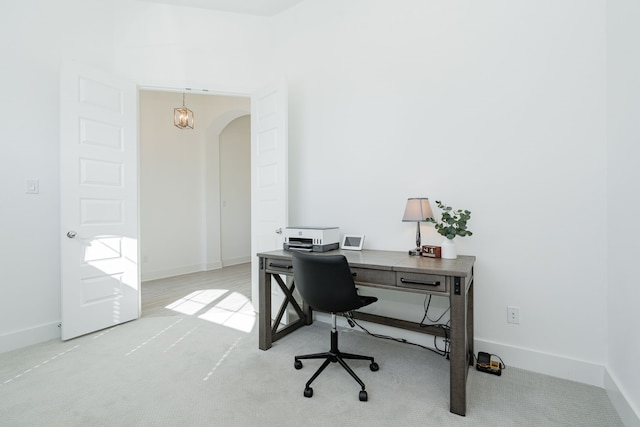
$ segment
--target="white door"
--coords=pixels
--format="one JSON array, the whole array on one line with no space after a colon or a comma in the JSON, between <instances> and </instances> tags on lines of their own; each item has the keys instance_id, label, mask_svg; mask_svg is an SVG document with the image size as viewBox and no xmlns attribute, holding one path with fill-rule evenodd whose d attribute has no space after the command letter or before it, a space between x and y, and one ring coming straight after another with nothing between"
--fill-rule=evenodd
<instances>
[{"instance_id":1,"label":"white door","mask_svg":"<svg viewBox=\"0 0 640 427\"><path fill-rule=\"evenodd\" d=\"M254 308L258 310L258 262L257 253L282 248L283 238L277 231L286 227L288 222L288 105L286 86L283 82L280 86L259 91L252 96L251 132L252 156L251 162L252 200L252 297ZM276 313L284 296L278 286L273 285L272 305Z\"/></svg>"},{"instance_id":2,"label":"white door","mask_svg":"<svg viewBox=\"0 0 640 427\"><path fill-rule=\"evenodd\" d=\"M138 264L138 226L137 181L138 148L137 139L137 93L135 84L77 63L66 63L61 69L60 104L61 231L62 340L65 340L138 318L140 314L140 284Z\"/></svg>"}]
</instances>

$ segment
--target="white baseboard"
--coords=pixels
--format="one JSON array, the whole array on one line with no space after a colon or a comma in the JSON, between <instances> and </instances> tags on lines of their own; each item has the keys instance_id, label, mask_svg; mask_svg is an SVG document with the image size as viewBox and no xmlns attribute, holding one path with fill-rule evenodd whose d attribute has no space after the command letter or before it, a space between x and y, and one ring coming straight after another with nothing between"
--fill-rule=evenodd
<instances>
[{"instance_id":1,"label":"white baseboard","mask_svg":"<svg viewBox=\"0 0 640 427\"><path fill-rule=\"evenodd\" d=\"M247 257L240 257L229 259L222 260L222 266L229 266L248 263L252 261L250 256L245 256Z\"/></svg>"},{"instance_id":2,"label":"white baseboard","mask_svg":"<svg viewBox=\"0 0 640 427\"><path fill-rule=\"evenodd\" d=\"M202 265L194 265L175 268L165 270L151 271L143 271L141 274L141 281L146 281L159 279L197 272L214 270L229 266L251 262L250 256L222 261L212 262L205 265L204 270Z\"/></svg>"},{"instance_id":3,"label":"white baseboard","mask_svg":"<svg viewBox=\"0 0 640 427\"><path fill-rule=\"evenodd\" d=\"M206 271L215 270L219 269L223 267L223 263L219 261L215 262L206 264Z\"/></svg>"},{"instance_id":4,"label":"white baseboard","mask_svg":"<svg viewBox=\"0 0 640 427\"><path fill-rule=\"evenodd\" d=\"M634 410L624 392L619 388L616 380L612 377L607 369L605 369L604 378L604 387L609 398L623 422L626 427L640 427L640 410Z\"/></svg>"},{"instance_id":5,"label":"white baseboard","mask_svg":"<svg viewBox=\"0 0 640 427\"><path fill-rule=\"evenodd\" d=\"M474 339L474 349L476 354L481 351L497 355L502 358L507 367L512 366L518 368L569 380L604 388L604 373L605 369L603 365L591 362L538 351L532 349L510 346L486 340L478 339Z\"/></svg>"},{"instance_id":6,"label":"white baseboard","mask_svg":"<svg viewBox=\"0 0 640 427\"><path fill-rule=\"evenodd\" d=\"M202 271L202 265L197 265L185 266L163 270L151 271L141 271L141 281L146 281L159 279L192 273ZM142 269L144 270L144 266Z\"/></svg>"},{"instance_id":7,"label":"white baseboard","mask_svg":"<svg viewBox=\"0 0 640 427\"><path fill-rule=\"evenodd\" d=\"M59 327L60 321L57 321L28 328L0 335L0 353L6 352L53 339L60 339L61 336Z\"/></svg>"}]
</instances>

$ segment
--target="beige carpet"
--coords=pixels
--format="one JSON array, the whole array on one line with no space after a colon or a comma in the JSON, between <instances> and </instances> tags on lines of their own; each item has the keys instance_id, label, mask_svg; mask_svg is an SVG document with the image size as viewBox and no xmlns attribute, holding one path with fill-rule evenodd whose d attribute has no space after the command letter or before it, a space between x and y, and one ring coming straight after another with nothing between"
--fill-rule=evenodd
<instances>
[{"instance_id":1,"label":"beige carpet","mask_svg":"<svg viewBox=\"0 0 640 427\"><path fill-rule=\"evenodd\" d=\"M359 385L334 363L314 382L314 396L310 399L303 397L304 384L320 362L308 360L299 372L293 368L293 355L326 350L329 345L329 325L317 322L288 336L267 352L257 349L257 331L244 332L220 323L221 313L212 313L206 317L169 312L143 316L139 320L66 342L52 341L0 355L0 427L111 426L499 426L622 426L603 389L509 368L499 377L471 370L468 383L468 409L466 418L451 414L448 409L448 361L426 350L370 337L352 330L340 332L341 350L374 355L380 366L379 372L370 372L367 361L349 363L367 384L369 402L358 401Z\"/></svg>"}]
</instances>

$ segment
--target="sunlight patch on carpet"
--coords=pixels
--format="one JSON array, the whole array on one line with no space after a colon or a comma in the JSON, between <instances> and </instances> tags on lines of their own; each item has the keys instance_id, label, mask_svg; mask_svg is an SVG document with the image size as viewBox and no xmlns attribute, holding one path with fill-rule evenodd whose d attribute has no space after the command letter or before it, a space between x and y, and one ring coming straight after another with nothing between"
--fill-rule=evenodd
<instances>
[{"instance_id":1,"label":"sunlight patch on carpet","mask_svg":"<svg viewBox=\"0 0 640 427\"><path fill-rule=\"evenodd\" d=\"M251 332L255 325L256 315L250 300L245 296L236 292L232 292L231 294L210 309L206 312L199 316L199 318L205 320L224 326L247 333Z\"/></svg>"},{"instance_id":2,"label":"sunlight patch on carpet","mask_svg":"<svg viewBox=\"0 0 640 427\"><path fill-rule=\"evenodd\" d=\"M248 333L252 331L256 323L256 315L255 310L249 298L242 294L237 292L231 292L225 289L206 289L193 292L169 304L165 308L187 315L196 315L202 313L197 318L240 331ZM223 295L227 295L223 299L217 302Z\"/></svg>"},{"instance_id":3,"label":"sunlight patch on carpet","mask_svg":"<svg viewBox=\"0 0 640 427\"><path fill-rule=\"evenodd\" d=\"M166 306L166 308L183 314L193 315L200 311L217 299L229 291L222 289L207 289L193 292L190 294L185 296Z\"/></svg>"}]
</instances>

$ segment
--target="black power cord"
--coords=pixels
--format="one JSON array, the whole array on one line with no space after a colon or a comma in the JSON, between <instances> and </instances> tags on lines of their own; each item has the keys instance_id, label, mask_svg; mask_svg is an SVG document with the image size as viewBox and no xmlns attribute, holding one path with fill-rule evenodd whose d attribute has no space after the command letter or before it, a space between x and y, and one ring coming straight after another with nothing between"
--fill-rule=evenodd
<instances>
[{"instance_id":1,"label":"black power cord","mask_svg":"<svg viewBox=\"0 0 640 427\"><path fill-rule=\"evenodd\" d=\"M356 321L353 317L351 312L344 313L344 317L352 328L356 326L369 335L376 338L385 339L422 348L449 359L450 351L450 320L444 324L439 323L442 319L450 310L450 305L435 319L430 318L428 312L430 307L432 294L426 295L423 304L424 310L424 314L419 324L420 327L430 327L441 328L445 337L441 337L445 347L441 350L438 346L438 340L439 336L434 335L434 348L427 347L401 338L392 337L387 335L372 333ZM500 360L500 370L506 369L506 365L498 355L494 354L489 354ZM478 363L478 359L476 355L472 353L476 366ZM426 320L432 323L425 323Z\"/></svg>"},{"instance_id":2,"label":"black power cord","mask_svg":"<svg viewBox=\"0 0 640 427\"><path fill-rule=\"evenodd\" d=\"M420 323L421 326L424 326L424 322L426 318L428 320L433 324L437 324L442 318L450 309L450 307L446 307L448 308L435 320L430 318L429 319L428 312L430 306L431 300L432 295L430 294L426 296L425 295L425 299L423 303L424 311L424 315Z\"/></svg>"},{"instance_id":3,"label":"black power cord","mask_svg":"<svg viewBox=\"0 0 640 427\"><path fill-rule=\"evenodd\" d=\"M443 340L444 342L444 350L439 350L437 340L438 336L434 336L434 347L444 356L449 360L450 346L450 340L449 336L450 326L450 321L444 324L439 323L442 319L450 310L450 306L448 307L435 319L430 318L428 312L430 307L432 294L425 295L425 299L423 303L424 310L424 314L419 326L424 327L430 326L442 329L444 334ZM425 319L429 321L430 323L425 323Z\"/></svg>"},{"instance_id":4,"label":"black power cord","mask_svg":"<svg viewBox=\"0 0 640 427\"><path fill-rule=\"evenodd\" d=\"M401 343L416 346L428 350L446 358L449 359L450 349L450 339L449 334L450 328L449 321L445 324L438 323L450 309L449 306L436 320L432 319L428 316L428 312L431 301L431 295L426 295L423 303L424 311L424 315L419 324L420 327L426 327L428 326L442 329L445 337L441 337L444 343L444 348L440 349L438 345L438 340L439 336L434 335L434 348L432 348L406 340L407 339L393 337L386 335L372 333L361 325L355 320L350 312L344 315L351 327L356 326L369 335L376 338L385 339ZM430 323L425 323L425 319L429 321Z\"/></svg>"},{"instance_id":5,"label":"black power cord","mask_svg":"<svg viewBox=\"0 0 640 427\"><path fill-rule=\"evenodd\" d=\"M401 343L415 346L431 351L441 356L448 356L448 351L446 352L437 348L435 349L428 347L406 340L407 339L393 337L386 335L381 334L373 333L357 322L352 316L350 312L343 315L347 318L347 322L353 327L356 326L369 335L373 337L381 339L385 339ZM445 344L445 349L448 349L448 344Z\"/></svg>"}]
</instances>

